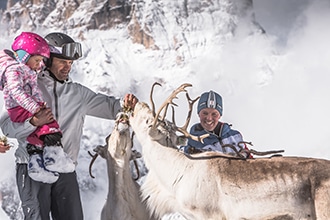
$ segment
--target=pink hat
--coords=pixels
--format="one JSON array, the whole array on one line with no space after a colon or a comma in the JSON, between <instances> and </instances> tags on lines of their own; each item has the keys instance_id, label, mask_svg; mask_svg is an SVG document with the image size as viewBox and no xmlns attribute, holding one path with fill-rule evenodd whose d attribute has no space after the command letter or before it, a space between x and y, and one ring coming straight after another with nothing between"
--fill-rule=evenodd
<instances>
[{"instance_id":1,"label":"pink hat","mask_svg":"<svg viewBox=\"0 0 330 220\"><path fill-rule=\"evenodd\" d=\"M29 32L23 32L18 36L16 37L12 45L12 48L14 51L23 50L32 56L33 55L39 55L49 59L50 56L50 50L48 45L44 38L43 38L37 34Z\"/></svg>"}]
</instances>

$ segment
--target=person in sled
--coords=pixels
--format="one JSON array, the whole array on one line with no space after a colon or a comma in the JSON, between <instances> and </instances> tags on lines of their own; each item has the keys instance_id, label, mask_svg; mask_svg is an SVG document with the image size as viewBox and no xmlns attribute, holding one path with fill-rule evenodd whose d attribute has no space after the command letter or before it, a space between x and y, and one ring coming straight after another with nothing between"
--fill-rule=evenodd
<instances>
[{"instance_id":1,"label":"person in sled","mask_svg":"<svg viewBox=\"0 0 330 220\"><path fill-rule=\"evenodd\" d=\"M248 158L252 156L247 152L241 149L247 149L243 141L243 138L240 132L231 128L231 126L227 123L219 121L223 113L223 108L222 97L217 93L211 90L211 91L203 93L200 98L198 103L197 110L200 122L193 125L190 130L190 134L197 136L201 136L209 133L209 136L203 139L203 142L196 141L189 138L187 144L184 148L184 153L194 153L206 151L216 151L244 158Z\"/></svg>"},{"instance_id":2,"label":"person in sled","mask_svg":"<svg viewBox=\"0 0 330 220\"><path fill-rule=\"evenodd\" d=\"M1 78L0 88L3 92L5 106L8 112L10 119L14 122L22 122L39 113L42 109L47 107L37 83L37 72L42 68L43 59L50 57L50 51L47 41L36 33L28 32L23 32L17 36L12 44L12 51L5 49L0 52ZM75 163L64 153L61 143L62 133L56 120L50 115L46 124L37 127L27 138L26 148L29 155L28 170L28 175L36 181L48 183L54 183L59 177L59 173L66 173L73 172L75 168Z\"/></svg>"}]
</instances>

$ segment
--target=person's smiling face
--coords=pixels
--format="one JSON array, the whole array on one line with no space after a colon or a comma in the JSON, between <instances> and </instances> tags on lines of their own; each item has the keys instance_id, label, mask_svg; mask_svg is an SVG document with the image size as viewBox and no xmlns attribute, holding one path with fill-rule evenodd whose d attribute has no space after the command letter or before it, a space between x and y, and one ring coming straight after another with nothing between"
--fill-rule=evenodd
<instances>
[{"instance_id":1,"label":"person's smiling face","mask_svg":"<svg viewBox=\"0 0 330 220\"><path fill-rule=\"evenodd\" d=\"M212 108L203 108L199 113L200 122L202 126L205 130L212 131L214 130L221 116L219 112L216 109Z\"/></svg>"},{"instance_id":2,"label":"person's smiling face","mask_svg":"<svg viewBox=\"0 0 330 220\"><path fill-rule=\"evenodd\" d=\"M69 76L70 70L71 72L71 67L73 63L73 61L71 60L62 59L55 57L53 57L52 64L50 68L49 69L55 76L59 81L65 81Z\"/></svg>"}]
</instances>

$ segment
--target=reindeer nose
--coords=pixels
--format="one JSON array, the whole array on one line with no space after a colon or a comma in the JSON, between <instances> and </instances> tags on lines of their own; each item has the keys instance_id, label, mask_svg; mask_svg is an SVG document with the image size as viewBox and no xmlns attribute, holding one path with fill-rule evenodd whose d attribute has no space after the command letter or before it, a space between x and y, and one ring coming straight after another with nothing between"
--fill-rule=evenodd
<instances>
[{"instance_id":1,"label":"reindeer nose","mask_svg":"<svg viewBox=\"0 0 330 220\"><path fill-rule=\"evenodd\" d=\"M119 132L122 132L128 129L129 128L129 124L126 122L124 123L118 123L117 128Z\"/></svg>"}]
</instances>

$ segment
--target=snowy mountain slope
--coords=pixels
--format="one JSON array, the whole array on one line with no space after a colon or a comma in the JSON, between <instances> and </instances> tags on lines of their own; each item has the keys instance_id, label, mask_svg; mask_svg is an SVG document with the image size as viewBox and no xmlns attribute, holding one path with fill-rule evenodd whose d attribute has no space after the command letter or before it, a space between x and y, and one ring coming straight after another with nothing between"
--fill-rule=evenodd
<instances>
[{"instance_id":1,"label":"snowy mountain slope","mask_svg":"<svg viewBox=\"0 0 330 220\"><path fill-rule=\"evenodd\" d=\"M0 42L1 48L8 48L12 39L17 35L12 31L34 30L43 35L51 31L64 31L83 43L84 58L75 62L72 74L73 79L97 91L117 96L121 96L128 92L133 92L143 101L149 102L150 85L157 80L164 85L155 91L156 103L160 103L168 93L184 81L194 84L189 90L193 98L210 89L218 91L224 97L224 113L223 120L233 124L234 128L240 130L247 141L252 141L256 150L285 149L287 155L300 155L330 158L330 153L328 149L330 120L327 116L330 106L328 99L329 89L329 41L330 33L328 29L330 5L327 0L318 0L302 5L297 5L289 23L282 22L280 27L276 21L280 18L284 20L290 10L280 10L273 21L269 15L274 10L291 4L277 0L277 5L270 3L272 7L267 8L266 1L262 2L263 8L258 9L263 17L256 10L256 17L268 34L262 34L249 13L243 15L252 18L246 22L238 22L239 10L231 5L229 1L214 1L211 6L208 1L188 1L192 3L185 8L184 1L134 1L141 9L125 23L118 25L111 29L94 30L87 27L94 13L99 14L107 1L90 1L93 8L83 7L88 1L82 1L79 7L75 6L63 17L63 3L72 1L57 1L47 0L43 3L50 5L44 23L47 29L42 28L35 9L43 5L26 7L33 10L27 17L27 12L15 6L10 13L22 14L22 17L12 16L9 24L1 20L1 30L8 30L1 33ZM87 220L97 219L105 201L107 184L105 161L98 159L93 167L95 179L89 178L88 169L90 158L86 152L95 146L104 143L104 138L111 132L112 122L91 118L87 118L77 172L82 193L85 216ZM1 174L0 181L0 191L8 193L7 201L12 201L8 207L13 219L20 219L20 211L16 212L18 199L14 179L14 148L0 159ZM179 107L176 112L178 125L186 117L186 111L183 100L178 100ZM130 32L128 28L135 23L134 30L143 27L141 32ZM149 39L152 44L141 44L144 39ZM191 122L198 121L195 113ZM25 19L29 17L35 18L33 22ZM257 0L253 3L258 8ZM226 11L224 5L230 6Z\"/></svg>"}]
</instances>

